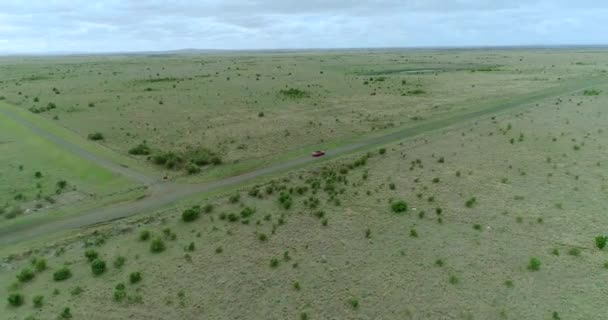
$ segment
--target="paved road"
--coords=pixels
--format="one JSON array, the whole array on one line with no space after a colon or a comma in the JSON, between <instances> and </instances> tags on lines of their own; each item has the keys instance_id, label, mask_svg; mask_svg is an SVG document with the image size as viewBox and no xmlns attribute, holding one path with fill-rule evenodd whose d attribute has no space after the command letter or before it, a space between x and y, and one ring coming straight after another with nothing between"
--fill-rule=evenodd
<instances>
[{"instance_id":1,"label":"paved road","mask_svg":"<svg viewBox=\"0 0 608 320\"><path fill-rule=\"evenodd\" d=\"M8 230L0 229L0 245L8 245L28 240L43 235L66 230L75 229L127 217L145 212L150 212L191 196L230 186L235 186L257 178L292 169L321 160L305 155L299 158L278 163L243 174L205 183L193 185L169 183L156 184L152 195L140 200L112 205L92 210L61 220L25 226ZM451 117L421 124L382 136L364 139L359 142L345 145L328 151L324 159L331 158L395 141L415 136L421 134L517 107L526 105L549 98L575 93L608 82L608 78L601 77L542 90L517 97L508 102L491 105L480 110L456 115ZM129 176L145 183L153 183L154 180L139 173L116 165L90 154L85 150L64 141L59 137L50 135L43 130L35 127L28 123L18 120L42 135L78 154L82 154L86 158L112 170L117 169Z\"/></svg>"}]
</instances>

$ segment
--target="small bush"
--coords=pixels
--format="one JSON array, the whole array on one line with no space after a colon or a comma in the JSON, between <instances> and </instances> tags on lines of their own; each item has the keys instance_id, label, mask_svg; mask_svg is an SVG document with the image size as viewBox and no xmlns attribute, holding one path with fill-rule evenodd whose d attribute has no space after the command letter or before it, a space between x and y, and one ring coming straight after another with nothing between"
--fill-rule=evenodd
<instances>
[{"instance_id":1,"label":"small bush","mask_svg":"<svg viewBox=\"0 0 608 320\"><path fill-rule=\"evenodd\" d=\"M473 197L469 199L465 202L465 206L468 208L471 208L475 206L477 203L477 201L475 197Z\"/></svg>"},{"instance_id":2,"label":"small bush","mask_svg":"<svg viewBox=\"0 0 608 320\"><path fill-rule=\"evenodd\" d=\"M98 254L95 250L91 249L89 249L85 251L85 256L90 263L98 258Z\"/></svg>"},{"instance_id":3,"label":"small bush","mask_svg":"<svg viewBox=\"0 0 608 320\"><path fill-rule=\"evenodd\" d=\"M72 275L72 274L69 268L65 267L62 268L54 272L53 277L54 280L57 281L63 281L70 278Z\"/></svg>"},{"instance_id":4,"label":"small bush","mask_svg":"<svg viewBox=\"0 0 608 320\"><path fill-rule=\"evenodd\" d=\"M418 233L417 233L416 229L413 229L413 227L410 231L410 236L412 237L416 237L414 238L418 237Z\"/></svg>"},{"instance_id":5,"label":"small bush","mask_svg":"<svg viewBox=\"0 0 608 320\"><path fill-rule=\"evenodd\" d=\"M32 280L35 276L34 272L30 269L29 268L25 268L17 275L17 279L21 282L28 282Z\"/></svg>"},{"instance_id":6,"label":"small bush","mask_svg":"<svg viewBox=\"0 0 608 320\"><path fill-rule=\"evenodd\" d=\"M102 133L96 132L95 133L91 133L87 136L89 140L97 141L102 140L104 140L104 137Z\"/></svg>"},{"instance_id":7,"label":"small bush","mask_svg":"<svg viewBox=\"0 0 608 320\"><path fill-rule=\"evenodd\" d=\"M92 273L95 275L99 275L103 274L106 270L106 265L105 261L99 260L101 259L97 259L92 262L91 267Z\"/></svg>"},{"instance_id":8,"label":"small bush","mask_svg":"<svg viewBox=\"0 0 608 320\"><path fill-rule=\"evenodd\" d=\"M398 201L393 203L392 202L391 208L394 213L402 213L407 211L408 207L407 203L404 201Z\"/></svg>"},{"instance_id":9,"label":"small bush","mask_svg":"<svg viewBox=\"0 0 608 320\"><path fill-rule=\"evenodd\" d=\"M144 230L142 231L141 231L139 236L139 240L143 241L147 241L150 237L150 232L148 230Z\"/></svg>"},{"instance_id":10,"label":"small bush","mask_svg":"<svg viewBox=\"0 0 608 320\"><path fill-rule=\"evenodd\" d=\"M121 256L117 256L114 261L113 264L113 265L115 268L120 269L124 264L126 260L125 257Z\"/></svg>"},{"instance_id":11,"label":"small bush","mask_svg":"<svg viewBox=\"0 0 608 320\"><path fill-rule=\"evenodd\" d=\"M569 255L578 257L578 255L579 257L581 252L580 249L576 248L571 248L568 252Z\"/></svg>"},{"instance_id":12,"label":"small bush","mask_svg":"<svg viewBox=\"0 0 608 320\"><path fill-rule=\"evenodd\" d=\"M14 307L18 307L22 305L24 301L24 296L18 293L13 293L9 295L7 300L8 300L9 305L13 306Z\"/></svg>"},{"instance_id":13,"label":"small bush","mask_svg":"<svg viewBox=\"0 0 608 320\"><path fill-rule=\"evenodd\" d=\"M66 307L61 313L59 317L62 319L71 319L72 317L72 315L70 310L71 309Z\"/></svg>"},{"instance_id":14,"label":"small bush","mask_svg":"<svg viewBox=\"0 0 608 320\"><path fill-rule=\"evenodd\" d=\"M359 301L357 299L353 298L349 300L349 304L353 309L357 309L359 306Z\"/></svg>"},{"instance_id":15,"label":"small bush","mask_svg":"<svg viewBox=\"0 0 608 320\"><path fill-rule=\"evenodd\" d=\"M449 280L450 284L456 285L457 284L460 282L458 277L457 277L454 275L450 275Z\"/></svg>"},{"instance_id":16,"label":"small bush","mask_svg":"<svg viewBox=\"0 0 608 320\"><path fill-rule=\"evenodd\" d=\"M140 143L140 144L130 149L129 149L128 153L132 155L149 155L151 154L151 150L147 145L145 142L144 143Z\"/></svg>"},{"instance_id":17,"label":"small bush","mask_svg":"<svg viewBox=\"0 0 608 320\"><path fill-rule=\"evenodd\" d=\"M43 306L44 302L44 296L40 295L37 295L33 297L33 304L35 308L41 308Z\"/></svg>"},{"instance_id":18,"label":"small bush","mask_svg":"<svg viewBox=\"0 0 608 320\"><path fill-rule=\"evenodd\" d=\"M165 250L165 245L162 239L160 238L156 238L151 242L150 251L154 253L159 253Z\"/></svg>"},{"instance_id":19,"label":"small bush","mask_svg":"<svg viewBox=\"0 0 608 320\"><path fill-rule=\"evenodd\" d=\"M79 286L78 286L74 288L70 292L72 296L76 296L81 294L84 290Z\"/></svg>"},{"instance_id":20,"label":"small bush","mask_svg":"<svg viewBox=\"0 0 608 320\"><path fill-rule=\"evenodd\" d=\"M595 241L596 247L600 249L601 250L605 248L608 241L608 237L606 236L599 236L595 238Z\"/></svg>"},{"instance_id":21,"label":"small bush","mask_svg":"<svg viewBox=\"0 0 608 320\"><path fill-rule=\"evenodd\" d=\"M129 277L131 285L137 283L141 281L141 273L139 272L132 272Z\"/></svg>"},{"instance_id":22,"label":"small bush","mask_svg":"<svg viewBox=\"0 0 608 320\"><path fill-rule=\"evenodd\" d=\"M531 258L528 265L528 269L532 271L536 271L540 270L541 265L541 261L537 258L533 257L534 258Z\"/></svg>"},{"instance_id":23,"label":"small bush","mask_svg":"<svg viewBox=\"0 0 608 320\"><path fill-rule=\"evenodd\" d=\"M600 94L601 92L600 90L594 89L586 89L588 90L584 90L583 95L586 96L596 96Z\"/></svg>"},{"instance_id":24,"label":"small bush","mask_svg":"<svg viewBox=\"0 0 608 320\"><path fill-rule=\"evenodd\" d=\"M285 96L294 99L307 97L308 95L308 93L299 89L291 88L287 90L280 90L280 93Z\"/></svg>"},{"instance_id":25,"label":"small bush","mask_svg":"<svg viewBox=\"0 0 608 320\"><path fill-rule=\"evenodd\" d=\"M197 219L200 215L200 207L196 206L185 210L182 214L182 220L185 222L191 222Z\"/></svg>"},{"instance_id":26,"label":"small bush","mask_svg":"<svg viewBox=\"0 0 608 320\"><path fill-rule=\"evenodd\" d=\"M273 269L274 268L278 267L279 263L279 260L276 258L272 258L270 262L270 265Z\"/></svg>"}]
</instances>

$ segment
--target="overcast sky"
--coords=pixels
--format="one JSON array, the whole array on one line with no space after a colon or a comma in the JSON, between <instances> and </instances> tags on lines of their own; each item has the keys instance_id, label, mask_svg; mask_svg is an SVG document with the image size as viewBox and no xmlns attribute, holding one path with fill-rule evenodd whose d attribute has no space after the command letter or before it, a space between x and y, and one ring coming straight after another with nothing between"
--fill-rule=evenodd
<instances>
[{"instance_id":1,"label":"overcast sky","mask_svg":"<svg viewBox=\"0 0 608 320\"><path fill-rule=\"evenodd\" d=\"M324 0L104 0L0 0L0 53L94 52L170 50L186 48L217 49L324 48L450 46L484 46L505 45L608 44L608 0Z\"/></svg>"}]
</instances>

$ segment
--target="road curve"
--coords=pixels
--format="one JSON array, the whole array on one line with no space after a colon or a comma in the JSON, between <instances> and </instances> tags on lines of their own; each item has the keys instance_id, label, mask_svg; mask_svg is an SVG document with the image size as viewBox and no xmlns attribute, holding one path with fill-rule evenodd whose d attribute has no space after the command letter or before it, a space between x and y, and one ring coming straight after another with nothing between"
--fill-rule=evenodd
<instances>
[{"instance_id":1,"label":"road curve","mask_svg":"<svg viewBox=\"0 0 608 320\"><path fill-rule=\"evenodd\" d=\"M300 167L321 160L305 155L298 158L275 164L246 173L209 182L189 185L169 183L156 186L163 192L157 192L146 198L130 202L117 204L84 212L78 215L61 220L15 228L8 230L0 228L0 245L7 245L29 240L39 236L65 230L75 229L105 222L124 218L145 212L150 212L197 194L201 194L224 187L233 186L250 181L257 178ZM346 154L414 136L431 131L443 128L487 115L493 114L553 97L575 93L607 82L608 78L602 77L576 83L570 86L564 85L542 90L521 96L508 102L492 105L483 109L425 123L388 134L383 136L368 138L327 151L324 159L337 157ZM84 152L87 159L92 155L86 155L86 151L77 148L79 154ZM53 140L63 144L60 138L52 135ZM36 128L36 131L47 137L43 130ZM129 170L128 174L136 174Z\"/></svg>"}]
</instances>

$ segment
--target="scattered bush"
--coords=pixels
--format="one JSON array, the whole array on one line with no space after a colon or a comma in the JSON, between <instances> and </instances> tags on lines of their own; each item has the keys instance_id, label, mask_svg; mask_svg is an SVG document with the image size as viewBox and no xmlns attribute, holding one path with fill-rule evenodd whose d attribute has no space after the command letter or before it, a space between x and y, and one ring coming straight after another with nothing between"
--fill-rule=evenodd
<instances>
[{"instance_id":1,"label":"scattered bush","mask_svg":"<svg viewBox=\"0 0 608 320\"><path fill-rule=\"evenodd\" d=\"M72 276L72 274L69 268L65 267L62 268L54 272L53 277L54 280L57 281L62 281L68 279Z\"/></svg>"},{"instance_id":2,"label":"scattered bush","mask_svg":"<svg viewBox=\"0 0 608 320\"><path fill-rule=\"evenodd\" d=\"M304 91L298 89L292 88L285 90L280 90L280 93L285 96L289 98L295 99L307 97L308 95L308 93Z\"/></svg>"},{"instance_id":3,"label":"scattered bush","mask_svg":"<svg viewBox=\"0 0 608 320\"><path fill-rule=\"evenodd\" d=\"M113 265L115 268L120 269L124 264L126 260L125 257L121 256L117 256L114 261L113 264Z\"/></svg>"},{"instance_id":4,"label":"scattered bush","mask_svg":"<svg viewBox=\"0 0 608 320\"><path fill-rule=\"evenodd\" d=\"M28 282L32 280L35 276L34 272L30 269L29 268L25 268L17 275L17 279L21 282Z\"/></svg>"},{"instance_id":5,"label":"scattered bush","mask_svg":"<svg viewBox=\"0 0 608 320\"><path fill-rule=\"evenodd\" d=\"M477 203L477 201L475 197L473 197L469 199L465 202L465 206L468 208L471 208L475 206Z\"/></svg>"},{"instance_id":6,"label":"scattered bush","mask_svg":"<svg viewBox=\"0 0 608 320\"><path fill-rule=\"evenodd\" d=\"M151 153L151 149L147 146L148 145L144 142L136 146L130 149L129 149L128 153L134 155L150 155Z\"/></svg>"},{"instance_id":7,"label":"scattered bush","mask_svg":"<svg viewBox=\"0 0 608 320\"><path fill-rule=\"evenodd\" d=\"M106 265L105 261L99 260L101 259L97 259L92 262L91 267L92 273L95 275L99 275L103 274L106 270Z\"/></svg>"},{"instance_id":8,"label":"scattered bush","mask_svg":"<svg viewBox=\"0 0 608 320\"><path fill-rule=\"evenodd\" d=\"M33 297L33 304L35 308L41 308L43 306L44 302L44 296L40 295L37 295Z\"/></svg>"},{"instance_id":9,"label":"scattered bush","mask_svg":"<svg viewBox=\"0 0 608 320\"><path fill-rule=\"evenodd\" d=\"M91 133L87 136L89 140L98 141L100 140L104 140L104 137L102 133L97 132L95 133Z\"/></svg>"},{"instance_id":10,"label":"scattered bush","mask_svg":"<svg viewBox=\"0 0 608 320\"><path fill-rule=\"evenodd\" d=\"M139 272L132 272L129 277L130 279L130 283L133 284L137 283L141 281L141 273Z\"/></svg>"},{"instance_id":11,"label":"scattered bush","mask_svg":"<svg viewBox=\"0 0 608 320\"><path fill-rule=\"evenodd\" d=\"M71 309L66 307L61 313L59 317L62 319L71 319L72 317L72 315L70 310Z\"/></svg>"},{"instance_id":12,"label":"scattered bush","mask_svg":"<svg viewBox=\"0 0 608 320\"><path fill-rule=\"evenodd\" d=\"M10 295L9 293L8 300L7 298L9 305L10 305L14 307L18 307L22 305L24 301L24 296L18 293L11 293Z\"/></svg>"},{"instance_id":13,"label":"scattered bush","mask_svg":"<svg viewBox=\"0 0 608 320\"><path fill-rule=\"evenodd\" d=\"M449 283L455 285L459 283L459 278L454 275L450 275L449 279Z\"/></svg>"},{"instance_id":14,"label":"scattered bush","mask_svg":"<svg viewBox=\"0 0 608 320\"><path fill-rule=\"evenodd\" d=\"M398 201L391 204L391 208L394 213L402 213L407 211L408 207L407 203L404 201Z\"/></svg>"},{"instance_id":15,"label":"scattered bush","mask_svg":"<svg viewBox=\"0 0 608 320\"><path fill-rule=\"evenodd\" d=\"M270 265L273 269L274 268L278 267L279 263L279 260L276 258L272 258L270 262Z\"/></svg>"},{"instance_id":16,"label":"scattered bush","mask_svg":"<svg viewBox=\"0 0 608 320\"><path fill-rule=\"evenodd\" d=\"M148 230L144 230L142 231L141 231L139 236L139 240L143 241L147 241L150 237L150 232Z\"/></svg>"},{"instance_id":17,"label":"scattered bush","mask_svg":"<svg viewBox=\"0 0 608 320\"><path fill-rule=\"evenodd\" d=\"M584 90L583 95L586 96L596 96L600 94L601 92L600 90L594 89L586 89L588 90Z\"/></svg>"},{"instance_id":18,"label":"scattered bush","mask_svg":"<svg viewBox=\"0 0 608 320\"><path fill-rule=\"evenodd\" d=\"M154 253L159 253L165 250L165 245L162 239L160 238L156 238L151 242L150 251Z\"/></svg>"},{"instance_id":19,"label":"scattered bush","mask_svg":"<svg viewBox=\"0 0 608 320\"><path fill-rule=\"evenodd\" d=\"M572 256L576 256L576 257L580 256L581 251L579 250L581 249L575 248L571 248L570 250L569 248L568 254Z\"/></svg>"},{"instance_id":20,"label":"scattered bush","mask_svg":"<svg viewBox=\"0 0 608 320\"><path fill-rule=\"evenodd\" d=\"M80 286L76 286L78 287L73 288L70 293L71 293L72 296L76 296L80 294L84 291Z\"/></svg>"},{"instance_id":21,"label":"scattered bush","mask_svg":"<svg viewBox=\"0 0 608 320\"><path fill-rule=\"evenodd\" d=\"M540 270L541 265L541 261L537 258L533 257L534 258L531 258L528 265L528 269L532 271L536 271Z\"/></svg>"},{"instance_id":22,"label":"scattered bush","mask_svg":"<svg viewBox=\"0 0 608 320\"><path fill-rule=\"evenodd\" d=\"M194 206L194 207L187 209L182 213L182 220L185 222L191 222L197 219L200 215L200 207L198 206Z\"/></svg>"},{"instance_id":23,"label":"scattered bush","mask_svg":"<svg viewBox=\"0 0 608 320\"><path fill-rule=\"evenodd\" d=\"M349 300L349 304L353 309L357 309L359 306L359 301L357 299L353 298Z\"/></svg>"},{"instance_id":24,"label":"scattered bush","mask_svg":"<svg viewBox=\"0 0 608 320\"><path fill-rule=\"evenodd\" d=\"M85 256L90 263L98 258L98 254L95 250L91 249L89 249L85 251Z\"/></svg>"},{"instance_id":25,"label":"scattered bush","mask_svg":"<svg viewBox=\"0 0 608 320\"><path fill-rule=\"evenodd\" d=\"M608 241L608 237L606 236L599 236L595 238L595 241L596 247L600 249L601 250L605 248Z\"/></svg>"}]
</instances>

